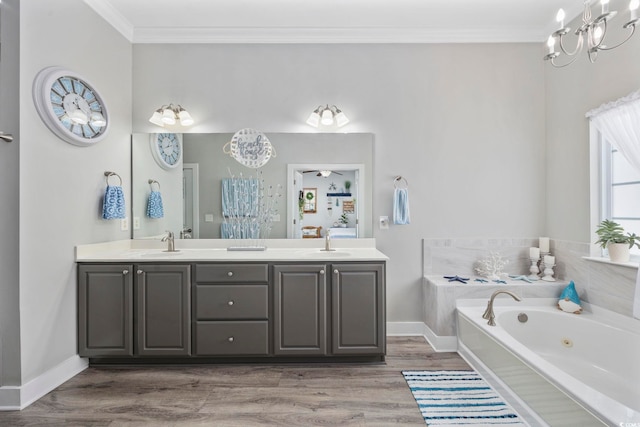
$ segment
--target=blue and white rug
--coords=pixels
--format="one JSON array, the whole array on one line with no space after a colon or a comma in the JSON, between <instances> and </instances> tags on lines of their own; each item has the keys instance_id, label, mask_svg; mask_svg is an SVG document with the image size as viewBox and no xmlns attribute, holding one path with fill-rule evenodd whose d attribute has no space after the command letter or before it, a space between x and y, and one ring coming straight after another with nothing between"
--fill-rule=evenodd
<instances>
[{"instance_id":1,"label":"blue and white rug","mask_svg":"<svg viewBox=\"0 0 640 427\"><path fill-rule=\"evenodd\" d=\"M527 426L507 403L474 371L403 371L404 376L428 426L492 425Z\"/></svg>"}]
</instances>

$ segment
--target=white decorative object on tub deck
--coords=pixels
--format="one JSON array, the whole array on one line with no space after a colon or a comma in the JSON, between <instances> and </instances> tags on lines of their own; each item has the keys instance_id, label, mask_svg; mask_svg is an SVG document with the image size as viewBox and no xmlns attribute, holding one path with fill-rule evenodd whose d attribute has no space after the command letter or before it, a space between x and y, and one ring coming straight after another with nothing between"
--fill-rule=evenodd
<instances>
[{"instance_id":1,"label":"white decorative object on tub deck","mask_svg":"<svg viewBox=\"0 0 640 427\"><path fill-rule=\"evenodd\" d=\"M478 267L475 268L475 270L479 275L487 278L491 280L497 280L502 278L507 273L504 273L504 267L509 264L509 260L504 259L499 253L495 252L490 252L490 256L482 260L478 261Z\"/></svg>"},{"instance_id":2,"label":"white decorative object on tub deck","mask_svg":"<svg viewBox=\"0 0 640 427\"><path fill-rule=\"evenodd\" d=\"M640 366L637 361L640 350L640 333L637 320L585 303L582 316L568 316L558 311L552 299L528 299L516 306L505 299L495 307L496 327L487 326L481 317L484 308L481 300L458 300L458 327L459 351L472 366L496 381L508 386L507 392L515 394L549 425L624 425L628 423L640 423Z\"/></svg>"}]
</instances>

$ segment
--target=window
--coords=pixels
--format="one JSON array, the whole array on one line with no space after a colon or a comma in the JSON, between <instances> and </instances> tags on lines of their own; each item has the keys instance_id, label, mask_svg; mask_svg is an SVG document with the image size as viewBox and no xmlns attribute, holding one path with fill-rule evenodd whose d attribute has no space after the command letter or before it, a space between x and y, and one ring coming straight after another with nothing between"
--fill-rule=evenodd
<instances>
[{"instance_id":1,"label":"window","mask_svg":"<svg viewBox=\"0 0 640 427\"><path fill-rule=\"evenodd\" d=\"M599 220L610 219L622 225L625 231L640 235L640 171L634 169L621 153L612 147L598 132L601 146L600 165L600 211ZM636 247L631 249L631 254L640 255L640 249Z\"/></svg>"}]
</instances>

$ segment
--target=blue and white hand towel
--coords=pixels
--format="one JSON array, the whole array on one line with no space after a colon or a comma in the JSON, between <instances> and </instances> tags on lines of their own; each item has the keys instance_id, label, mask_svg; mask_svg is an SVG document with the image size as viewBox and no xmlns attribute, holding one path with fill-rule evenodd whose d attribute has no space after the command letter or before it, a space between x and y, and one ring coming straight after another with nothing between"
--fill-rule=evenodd
<instances>
[{"instance_id":1,"label":"blue and white hand towel","mask_svg":"<svg viewBox=\"0 0 640 427\"><path fill-rule=\"evenodd\" d=\"M104 197L102 218L107 220L114 219L125 219L125 203L124 194L121 186L113 186L107 185Z\"/></svg>"},{"instance_id":2,"label":"blue and white hand towel","mask_svg":"<svg viewBox=\"0 0 640 427\"><path fill-rule=\"evenodd\" d=\"M162 197L160 191L151 191L148 199L147 208L147 216L154 219L163 218L164 215Z\"/></svg>"},{"instance_id":3,"label":"blue and white hand towel","mask_svg":"<svg viewBox=\"0 0 640 427\"><path fill-rule=\"evenodd\" d=\"M394 191L393 212L393 216L394 224L403 225L410 224L410 212L409 207L408 188L396 188Z\"/></svg>"}]
</instances>

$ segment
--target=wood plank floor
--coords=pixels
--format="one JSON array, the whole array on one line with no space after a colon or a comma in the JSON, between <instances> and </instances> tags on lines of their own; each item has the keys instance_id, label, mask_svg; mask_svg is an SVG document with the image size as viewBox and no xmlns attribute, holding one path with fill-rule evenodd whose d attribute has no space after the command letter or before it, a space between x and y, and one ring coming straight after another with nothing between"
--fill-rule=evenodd
<instances>
[{"instance_id":1,"label":"wood plank floor","mask_svg":"<svg viewBox=\"0 0 640 427\"><path fill-rule=\"evenodd\" d=\"M415 402L401 374L402 370L470 369L456 353L435 353L422 337L389 337L386 362L375 364L334 364L222 365L155 367L91 367L62 385L22 411L0 412L0 426L229 426L354 426L425 425Z\"/></svg>"}]
</instances>

